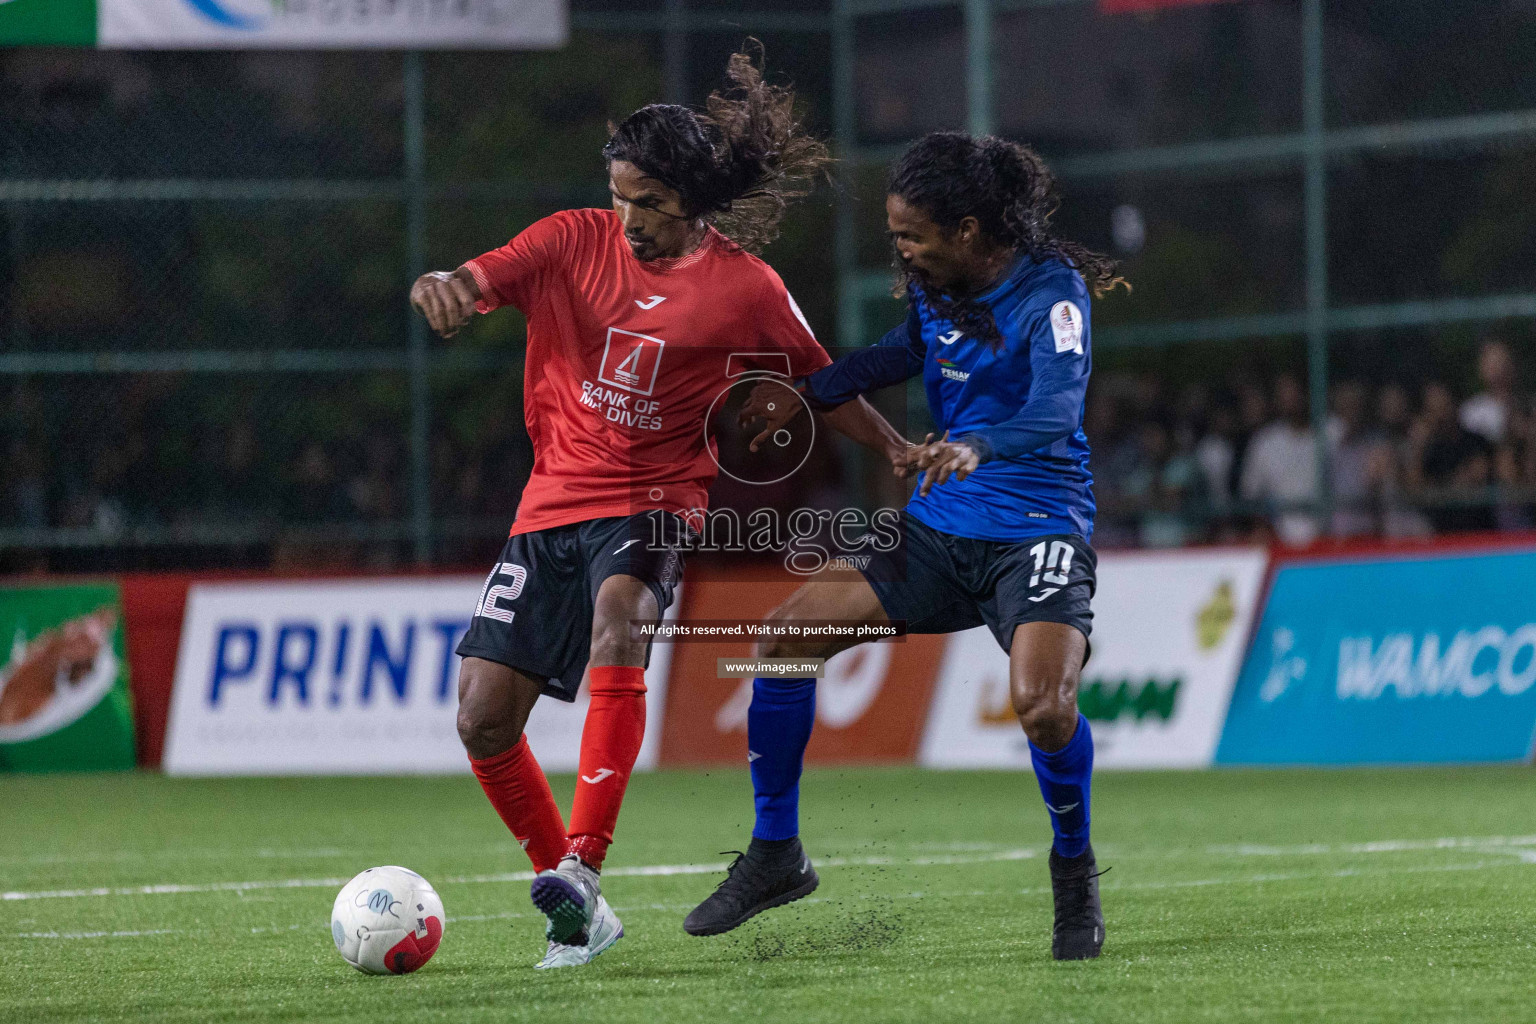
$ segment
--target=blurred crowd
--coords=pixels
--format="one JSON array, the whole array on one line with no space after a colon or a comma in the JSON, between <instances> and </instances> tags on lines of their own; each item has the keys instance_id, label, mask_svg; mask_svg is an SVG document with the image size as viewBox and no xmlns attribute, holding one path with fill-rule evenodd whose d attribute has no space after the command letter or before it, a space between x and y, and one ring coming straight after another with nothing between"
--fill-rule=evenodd
<instances>
[{"instance_id":1,"label":"blurred crowd","mask_svg":"<svg viewBox=\"0 0 1536 1024\"><path fill-rule=\"evenodd\" d=\"M1324 537L1418 537L1450 532L1529 529L1536 525L1536 412L1506 341L1487 340L1477 354L1477 387L1458 391L1438 379L1412 386L1389 379L1337 379L1329 387L1327 514L1318 487L1318 453L1305 383L1293 375L1178 384L1161 374L1102 371L1094 378L1086 416L1100 511L1095 540L1102 547L1154 547L1252 541L1303 545ZM66 529L97 535L103 548L131 540L135 531L178 533L196 545L259 548L258 562L392 563L409 557L410 467L403 415L337 416L344 428L312 433L306 426L239 412L212 426L207 410L184 415L191 400L162 374L130 379L92 406L105 420L81 420L83 403L50 406L35 389L16 384L0 395L0 528ZM430 440L429 488L444 560L477 555L472 538L495 538L511 519L533 456L514 396L497 395L463 424L438 423ZM845 474L831 449L774 493L755 487L742 496L723 484L714 503L860 504L855 474Z\"/></svg>"},{"instance_id":2,"label":"blurred crowd","mask_svg":"<svg viewBox=\"0 0 1536 1024\"><path fill-rule=\"evenodd\" d=\"M1477 358L1478 390L1461 396L1443 380L1413 386L1390 379L1332 381L1328 391L1326 495L1319 492L1319 442L1309 416L1309 395L1302 380L1284 373L1269 380L1241 379L1216 388L1203 382L1176 388L1152 375L1103 374L1091 388L1087 420L1100 513L1095 540L1100 546L1171 546L1207 542L1277 541L1298 547L1323 537L1419 537L1448 532L1529 529L1536 520L1536 412L1530 394L1521 390L1511 347L1500 339L1483 342Z\"/></svg>"},{"instance_id":3,"label":"blurred crowd","mask_svg":"<svg viewBox=\"0 0 1536 1024\"><path fill-rule=\"evenodd\" d=\"M317 430L297 415L280 422L239 410L221 418L177 415L194 401L163 374L123 380L93 408L113 411L115 423L90 423L85 396L61 409L30 387L0 390L0 454L7 470L0 478L0 530L42 531L51 538L38 543L39 559L0 559L0 571L73 565L66 557L41 558L41 547L184 549L166 560L170 565L191 561L190 549L206 549L217 564L391 567L411 560L411 470L405 415L386 420L361 415L346 429ZM432 433L428 480L438 535L446 534L445 520L470 521L465 533L495 538L508 526L533 458L513 397L508 415L485 421L470 441L443 424ZM0 536L0 555L26 544Z\"/></svg>"}]
</instances>

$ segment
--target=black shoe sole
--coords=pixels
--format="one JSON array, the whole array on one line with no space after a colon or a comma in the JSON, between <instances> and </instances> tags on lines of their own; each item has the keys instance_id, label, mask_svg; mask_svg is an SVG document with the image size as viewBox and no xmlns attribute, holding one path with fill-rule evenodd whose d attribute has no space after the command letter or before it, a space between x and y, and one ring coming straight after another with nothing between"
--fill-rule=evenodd
<instances>
[{"instance_id":1,"label":"black shoe sole","mask_svg":"<svg viewBox=\"0 0 1536 1024\"><path fill-rule=\"evenodd\" d=\"M713 925L701 928L691 928L685 923L684 928L688 934L696 936L706 936L722 934L731 931L759 913L799 900L814 891L819 886L819 876L814 875L807 883L797 888L784 893L751 908L743 915L723 925Z\"/></svg>"}]
</instances>

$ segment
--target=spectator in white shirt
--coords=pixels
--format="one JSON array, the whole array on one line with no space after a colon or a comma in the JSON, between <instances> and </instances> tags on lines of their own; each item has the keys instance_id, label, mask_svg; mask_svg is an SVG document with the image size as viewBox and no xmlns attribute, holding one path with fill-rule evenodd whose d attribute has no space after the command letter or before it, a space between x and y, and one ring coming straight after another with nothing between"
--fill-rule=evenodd
<instances>
[{"instance_id":1,"label":"spectator in white shirt","mask_svg":"<svg viewBox=\"0 0 1536 1024\"><path fill-rule=\"evenodd\" d=\"M1274 406L1278 418L1267 424L1254 435L1244 454L1239 491L1242 500L1271 505L1270 517L1275 534L1285 544L1302 547L1315 539L1319 533L1316 513L1311 508L1317 501L1317 483L1315 434L1310 426L1305 396L1297 379L1285 374L1275 381Z\"/></svg>"},{"instance_id":2,"label":"spectator in white shirt","mask_svg":"<svg viewBox=\"0 0 1536 1024\"><path fill-rule=\"evenodd\" d=\"M1478 369L1484 390L1464 401L1459 409L1459 420L1463 428L1483 437L1495 446L1504 440L1509 429L1511 417L1516 412L1516 370L1510 349L1504 341L1494 338L1483 342L1479 353Z\"/></svg>"},{"instance_id":3,"label":"spectator in white shirt","mask_svg":"<svg viewBox=\"0 0 1536 1024\"><path fill-rule=\"evenodd\" d=\"M1196 446L1194 456L1205 478L1205 488L1215 511L1224 514L1231 503L1233 466L1236 460L1236 439L1239 429L1237 413L1230 405L1219 403L1212 408L1208 429Z\"/></svg>"}]
</instances>

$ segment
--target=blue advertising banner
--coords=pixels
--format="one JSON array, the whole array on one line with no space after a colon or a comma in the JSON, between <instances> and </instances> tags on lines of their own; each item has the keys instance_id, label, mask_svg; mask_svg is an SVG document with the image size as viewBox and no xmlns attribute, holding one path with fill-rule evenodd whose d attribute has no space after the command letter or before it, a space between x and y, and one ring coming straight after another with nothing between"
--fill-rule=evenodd
<instances>
[{"instance_id":1,"label":"blue advertising banner","mask_svg":"<svg viewBox=\"0 0 1536 1024\"><path fill-rule=\"evenodd\" d=\"M1536 713L1536 552L1487 554L1292 566L1280 569L1240 675L1216 755L1217 764L1330 764L1522 761L1531 758Z\"/></svg>"}]
</instances>

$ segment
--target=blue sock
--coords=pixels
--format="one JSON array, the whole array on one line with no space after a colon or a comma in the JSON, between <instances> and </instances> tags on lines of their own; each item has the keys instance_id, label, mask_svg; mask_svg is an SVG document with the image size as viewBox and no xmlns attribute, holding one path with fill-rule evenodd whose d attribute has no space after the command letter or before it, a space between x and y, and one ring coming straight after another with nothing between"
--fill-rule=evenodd
<instances>
[{"instance_id":1,"label":"blue sock","mask_svg":"<svg viewBox=\"0 0 1536 1024\"><path fill-rule=\"evenodd\" d=\"M1054 851L1063 858L1073 858L1082 854L1089 844L1090 795L1093 754L1092 733L1087 719L1079 714L1075 734L1066 746L1049 754L1030 744L1031 757L1038 783L1049 813L1054 834Z\"/></svg>"},{"instance_id":2,"label":"blue sock","mask_svg":"<svg viewBox=\"0 0 1536 1024\"><path fill-rule=\"evenodd\" d=\"M748 715L749 764L755 793L756 817L753 838L765 840L781 840L795 837L799 834L798 815L799 782L805 750L814 724L816 679L812 678L783 679L759 677L753 681L753 696Z\"/></svg>"}]
</instances>

